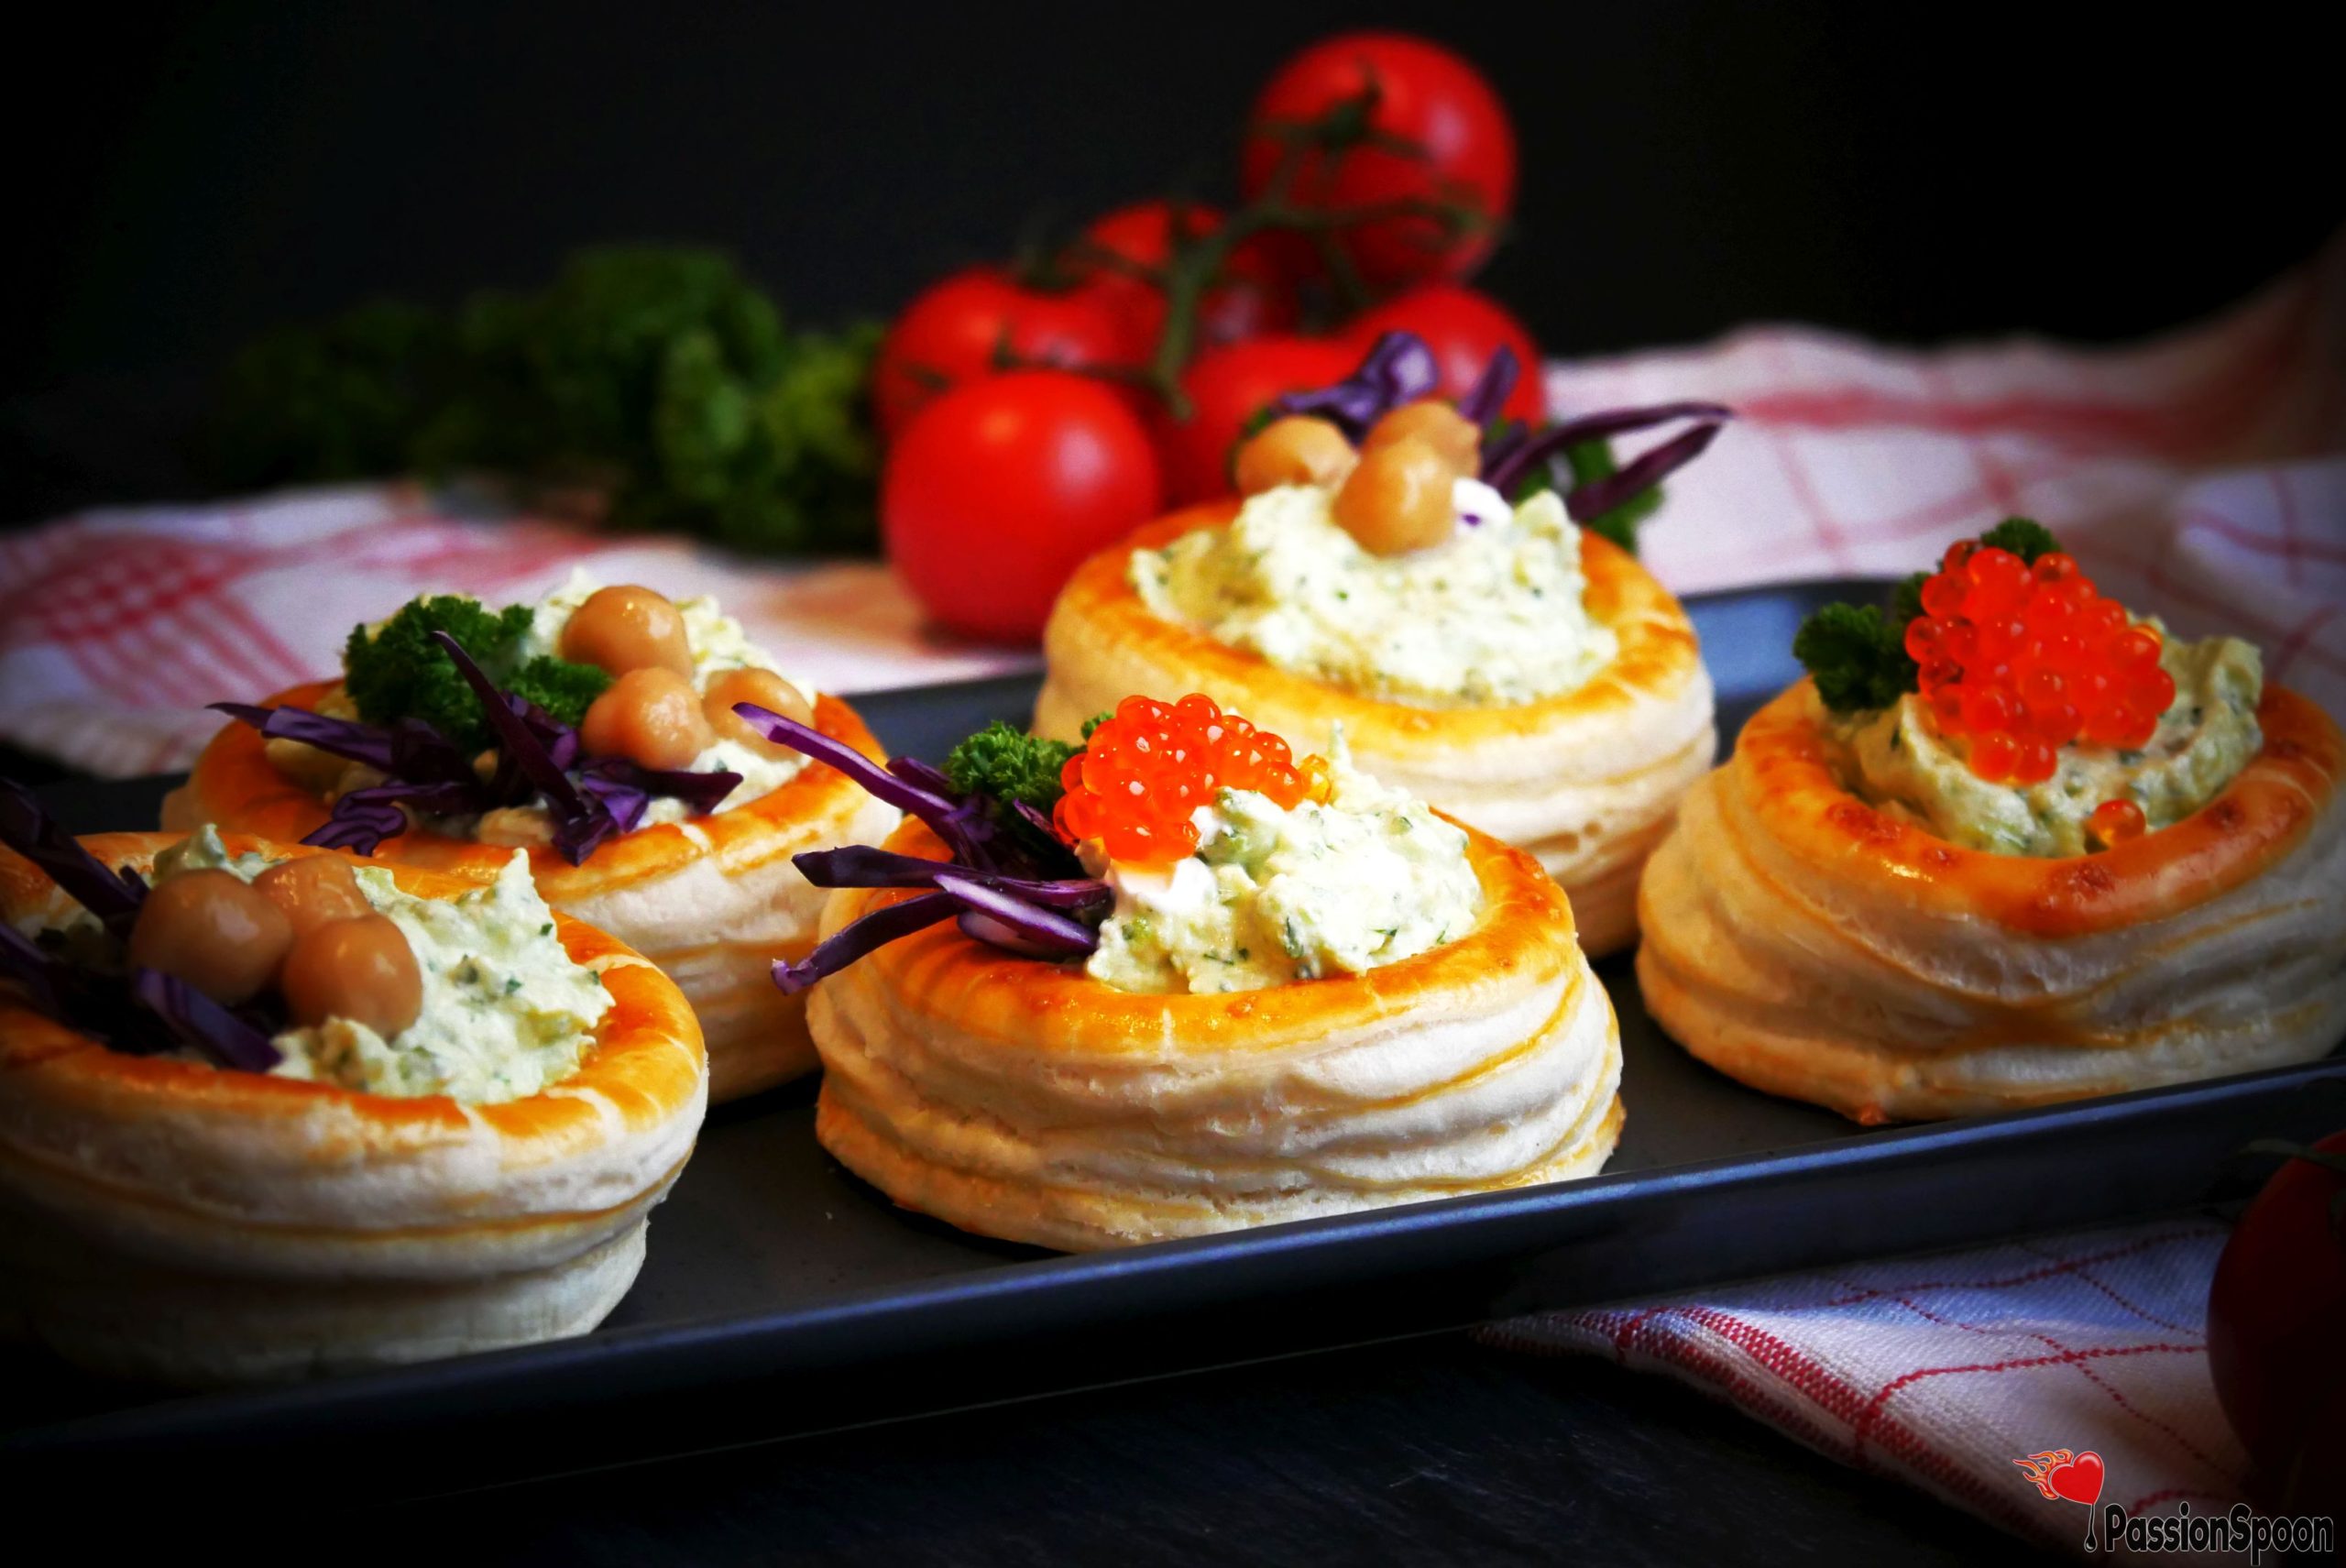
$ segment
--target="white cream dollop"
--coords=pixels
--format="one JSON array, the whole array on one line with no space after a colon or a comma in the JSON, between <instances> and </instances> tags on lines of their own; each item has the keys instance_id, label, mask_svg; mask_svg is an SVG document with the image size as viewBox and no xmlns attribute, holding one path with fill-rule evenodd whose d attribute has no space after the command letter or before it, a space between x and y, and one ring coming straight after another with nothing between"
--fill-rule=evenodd
<instances>
[{"instance_id":1,"label":"white cream dollop","mask_svg":"<svg viewBox=\"0 0 2346 1568\"><path fill-rule=\"evenodd\" d=\"M1258 654L1282 669L1368 696L1436 707L1523 704L1575 691L1617 654L1617 640L1587 611L1580 533L1553 493L1544 491L1510 509L1488 486L1466 479L1453 492L1458 516L1490 517L1488 521L1457 524L1448 542L1391 556L1370 554L1332 519L1332 491L1312 486L1285 486L1254 495L1227 527L1200 529L1132 557L1129 578L1150 612Z\"/></svg>"}]
</instances>

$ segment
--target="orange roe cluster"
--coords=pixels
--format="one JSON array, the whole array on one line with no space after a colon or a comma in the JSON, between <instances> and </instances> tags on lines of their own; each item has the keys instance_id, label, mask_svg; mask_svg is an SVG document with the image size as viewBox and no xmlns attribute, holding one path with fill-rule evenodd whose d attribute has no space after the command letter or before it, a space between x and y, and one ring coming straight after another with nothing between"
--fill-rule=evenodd
<instances>
[{"instance_id":1,"label":"orange roe cluster","mask_svg":"<svg viewBox=\"0 0 2346 1568\"><path fill-rule=\"evenodd\" d=\"M1091 732L1084 751L1069 759L1060 774L1065 793L1054 809L1054 829L1069 843L1097 839L1111 860L1126 864L1170 864L1196 852L1200 839L1191 814L1214 801L1222 787L1258 791L1284 808L1327 795L1327 764L1315 755L1298 766L1286 741L1235 714L1226 714L1208 696L1193 693L1170 705L1144 696L1128 696Z\"/></svg>"},{"instance_id":2,"label":"orange roe cluster","mask_svg":"<svg viewBox=\"0 0 2346 1568\"><path fill-rule=\"evenodd\" d=\"M2106 847L2112 847L2142 836L2147 829L2147 818L2141 806L2132 801L2121 798L2107 800L2099 804L2088 818L2086 826L2089 835Z\"/></svg>"},{"instance_id":3,"label":"orange roe cluster","mask_svg":"<svg viewBox=\"0 0 2346 1568\"><path fill-rule=\"evenodd\" d=\"M2035 784L2054 775L2057 748L2079 740L2099 747L2131 748L2146 744L2176 694L2174 679L2160 666L2161 639L2151 628L2134 625L2121 604L2102 596L2069 554L2050 551L2029 565L2011 552L1965 540L1952 546L1921 591L1922 612L1904 630L1904 647L1920 668L1919 689L1945 733L1968 738L1970 771L1988 783Z\"/></svg>"}]
</instances>

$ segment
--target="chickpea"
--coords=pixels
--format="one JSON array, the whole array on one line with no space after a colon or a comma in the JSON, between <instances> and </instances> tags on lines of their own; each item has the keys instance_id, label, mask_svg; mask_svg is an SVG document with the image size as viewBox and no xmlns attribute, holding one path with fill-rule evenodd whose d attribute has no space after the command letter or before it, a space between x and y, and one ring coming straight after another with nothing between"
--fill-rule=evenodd
<instances>
[{"instance_id":1,"label":"chickpea","mask_svg":"<svg viewBox=\"0 0 2346 1568\"><path fill-rule=\"evenodd\" d=\"M1425 441L1461 474L1471 475L1479 470L1481 431L1448 403L1429 398L1388 411L1369 428L1361 445L1364 453L1409 436Z\"/></svg>"},{"instance_id":2,"label":"chickpea","mask_svg":"<svg viewBox=\"0 0 2346 1568\"><path fill-rule=\"evenodd\" d=\"M1289 416L1273 421L1238 448L1234 462L1234 475L1239 490L1248 497L1279 486L1299 484L1329 485L1342 481L1358 458L1348 440L1332 422L1313 417Z\"/></svg>"},{"instance_id":3,"label":"chickpea","mask_svg":"<svg viewBox=\"0 0 2346 1568\"><path fill-rule=\"evenodd\" d=\"M1458 473L1433 446L1417 436L1404 436L1365 453L1333 500L1333 520L1373 554L1393 555L1447 541L1453 530L1453 489Z\"/></svg>"},{"instance_id":4,"label":"chickpea","mask_svg":"<svg viewBox=\"0 0 2346 1568\"><path fill-rule=\"evenodd\" d=\"M616 677L638 669L663 669L689 677L694 664L683 619L674 603L652 589L622 585L599 589L586 599L565 623L560 641L560 655L566 660L597 665Z\"/></svg>"},{"instance_id":5,"label":"chickpea","mask_svg":"<svg viewBox=\"0 0 2346 1568\"><path fill-rule=\"evenodd\" d=\"M230 1006L241 1004L261 992L275 976L294 938L286 915L267 896L225 870L200 868L157 883L147 894L127 944L128 961L135 967L153 969L183 980L213 1001Z\"/></svg>"},{"instance_id":6,"label":"chickpea","mask_svg":"<svg viewBox=\"0 0 2346 1568\"><path fill-rule=\"evenodd\" d=\"M697 694L685 677L664 668L637 668L623 674L588 707L580 728L581 742L590 754L625 757L646 767L663 770L684 768L713 741L713 734Z\"/></svg>"},{"instance_id":7,"label":"chickpea","mask_svg":"<svg viewBox=\"0 0 2346 1568\"><path fill-rule=\"evenodd\" d=\"M372 907L358 888L351 866L335 854L318 854L282 861L261 872L250 885L269 899L286 916L292 938L297 940L325 921L356 917L372 913Z\"/></svg>"},{"instance_id":8,"label":"chickpea","mask_svg":"<svg viewBox=\"0 0 2346 1568\"><path fill-rule=\"evenodd\" d=\"M386 916L371 914L319 924L294 942L284 962L281 987L290 1014L296 1025L315 1025L335 1017L362 1024L388 1041L413 1023L422 1008L422 971L403 932Z\"/></svg>"},{"instance_id":9,"label":"chickpea","mask_svg":"<svg viewBox=\"0 0 2346 1568\"><path fill-rule=\"evenodd\" d=\"M737 704L751 703L803 724L813 725L813 709L795 686L773 672L751 667L729 672L716 680L702 698L704 715L718 738L738 741L769 757L795 756L795 750L772 741L732 709Z\"/></svg>"}]
</instances>

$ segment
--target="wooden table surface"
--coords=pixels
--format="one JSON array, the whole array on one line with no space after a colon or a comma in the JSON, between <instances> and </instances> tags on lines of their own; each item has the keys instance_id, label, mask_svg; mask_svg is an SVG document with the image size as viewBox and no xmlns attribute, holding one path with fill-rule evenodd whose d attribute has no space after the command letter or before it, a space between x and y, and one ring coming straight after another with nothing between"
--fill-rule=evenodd
<instances>
[{"instance_id":1,"label":"wooden table surface","mask_svg":"<svg viewBox=\"0 0 2346 1568\"><path fill-rule=\"evenodd\" d=\"M1590 1358L1531 1358L1447 1334L1131 1385L406 1504L345 1522L384 1544L461 1541L486 1561L586 1564L795 1562L926 1565L1016 1563L1539 1563L1593 1558L1612 1568L1639 1564L1873 1562L1923 1564L2035 1559L2031 1548L1902 1486L1836 1465L1690 1390Z\"/></svg>"}]
</instances>

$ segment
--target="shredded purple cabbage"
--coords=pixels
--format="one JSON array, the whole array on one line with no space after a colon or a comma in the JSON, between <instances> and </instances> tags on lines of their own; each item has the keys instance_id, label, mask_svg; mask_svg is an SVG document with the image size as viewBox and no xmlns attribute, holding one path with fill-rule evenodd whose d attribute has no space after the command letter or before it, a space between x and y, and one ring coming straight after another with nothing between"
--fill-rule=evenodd
<instances>
[{"instance_id":1,"label":"shredded purple cabbage","mask_svg":"<svg viewBox=\"0 0 2346 1568\"><path fill-rule=\"evenodd\" d=\"M499 738L500 778L510 770L543 797L554 825L553 846L574 864L582 863L602 841L624 830L601 802L582 793L569 777L556 751L565 749L576 757L576 734L525 701L500 692L451 634L436 630L433 634L480 702L485 718Z\"/></svg>"},{"instance_id":2,"label":"shredded purple cabbage","mask_svg":"<svg viewBox=\"0 0 2346 1568\"><path fill-rule=\"evenodd\" d=\"M1585 522L1601 516L1656 485L1702 454L1723 428L1722 422L1706 422L1696 426L1644 453L1611 476L1575 487L1566 494L1567 514L1575 521Z\"/></svg>"},{"instance_id":3,"label":"shredded purple cabbage","mask_svg":"<svg viewBox=\"0 0 2346 1568\"><path fill-rule=\"evenodd\" d=\"M948 869L938 872L935 881L939 891L954 897L964 906L959 921L965 933L1025 956L1057 959L1087 956L1098 948L1097 927L975 878Z\"/></svg>"},{"instance_id":4,"label":"shredded purple cabbage","mask_svg":"<svg viewBox=\"0 0 2346 1568\"><path fill-rule=\"evenodd\" d=\"M741 782L742 774L729 771L651 770L624 758L605 758L593 762L578 772L576 783L581 792L612 817L621 832L631 831L640 824L654 795L683 799L694 815L706 815L715 810Z\"/></svg>"},{"instance_id":5,"label":"shredded purple cabbage","mask_svg":"<svg viewBox=\"0 0 2346 1568\"><path fill-rule=\"evenodd\" d=\"M899 756L891 759L886 765L888 771L916 787L940 795L950 796L956 793L947 774L940 769L920 759L907 756Z\"/></svg>"},{"instance_id":6,"label":"shredded purple cabbage","mask_svg":"<svg viewBox=\"0 0 2346 1568\"><path fill-rule=\"evenodd\" d=\"M974 870L952 861L940 861L870 846L857 845L801 853L794 861L811 884L820 887L879 888L936 886L948 875L1048 907L1082 911L1104 907L1113 897L1106 883L1093 878L1029 879Z\"/></svg>"},{"instance_id":7,"label":"shredded purple cabbage","mask_svg":"<svg viewBox=\"0 0 2346 1568\"><path fill-rule=\"evenodd\" d=\"M795 963L776 960L772 970L774 982L785 994L800 992L890 942L955 916L964 906L959 899L944 892L932 892L892 904L864 915L817 945L806 959Z\"/></svg>"},{"instance_id":8,"label":"shredded purple cabbage","mask_svg":"<svg viewBox=\"0 0 2346 1568\"><path fill-rule=\"evenodd\" d=\"M282 1055L260 1027L206 996L181 979L152 969L133 970L129 988L132 993L183 1043L224 1066L253 1072L266 1072L282 1062Z\"/></svg>"},{"instance_id":9,"label":"shredded purple cabbage","mask_svg":"<svg viewBox=\"0 0 2346 1568\"><path fill-rule=\"evenodd\" d=\"M148 1055L186 1044L221 1066L264 1072L282 1059L260 1021L230 1012L177 979L143 968L128 976L93 971L44 948L7 923L0 923L0 981L15 984L31 1007L116 1049ZM106 866L53 822L28 791L13 780L0 779L0 839L32 861L100 921L115 942L127 942L148 887L136 872Z\"/></svg>"},{"instance_id":10,"label":"shredded purple cabbage","mask_svg":"<svg viewBox=\"0 0 2346 1568\"><path fill-rule=\"evenodd\" d=\"M1537 432L1500 417L1500 411L1524 370L1511 349L1501 344L1456 406L1461 415L1484 429L1479 477L1504 497L1512 497L1527 477L1573 445L1680 420L1695 421L1695 427L1653 448L1605 478L1574 488L1564 496L1568 513L1575 521L1589 522L1651 488L1703 453L1733 411L1719 405L1692 401L1606 411L1553 424ZM1385 412L1434 394L1440 380L1438 362L1425 341L1405 331L1383 334L1351 377L1326 389L1284 395L1270 405L1275 414L1317 416L1334 422L1356 444Z\"/></svg>"},{"instance_id":11,"label":"shredded purple cabbage","mask_svg":"<svg viewBox=\"0 0 2346 1568\"><path fill-rule=\"evenodd\" d=\"M1269 405L1277 416L1311 416L1330 420L1356 444L1379 417L1395 408L1432 395L1440 383L1440 367L1430 346L1414 334L1397 331L1381 334L1351 377L1328 388L1284 395Z\"/></svg>"},{"instance_id":12,"label":"shredded purple cabbage","mask_svg":"<svg viewBox=\"0 0 2346 1568\"><path fill-rule=\"evenodd\" d=\"M824 735L810 727L751 703L737 704L733 711L773 742L791 748L847 775L874 796L932 825L935 819L951 812L959 802L948 793L915 782L876 763L851 746ZM918 763L931 774L937 771Z\"/></svg>"},{"instance_id":13,"label":"shredded purple cabbage","mask_svg":"<svg viewBox=\"0 0 2346 1568\"><path fill-rule=\"evenodd\" d=\"M1567 510L1577 520L1596 516L1653 484L1699 454L1721 423L1734 416L1732 411L1719 404L1679 402L1641 408L1610 411L1553 424L1507 444L1503 452L1485 452L1481 478L1502 495L1510 497L1537 465L1547 462L1574 444L1681 420L1697 421L1710 432L1687 448L1684 436L1655 450L1672 452L1671 460L1647 467L1637 484L1622 488L1616 481L1638 470L1644 457L1624 466L1613 479L1581 488L1591 492L1601 488L1611 497L1601 506L1573 505L1573 497L1567 496Z\"/></svg>"},{"instance_id":14,"label":"shredded purple cabbage","mask_svg":"<svg viewBox=\"0 0 2346 1568\"><path fill-rule=\"evenodd\" d=\"M576 865L606 840L638 826L653 796L682 798L696 815L713 811L742 781L739 773L645 769L623 758L598 759L583 764L578 733L525 699L499 691L451 636L435 631L499 737L496 769L483 781L467 754L420 719L405 718L391 726L370 725L292 708L221 702L211 707L256 729L266 738L293 740L360 762L388 775L384 784L345 793L334 801L327 822L304 839L306 844L372 855L383 840L407 831L413 814L467 817L543 796L554 825L554 846Z\"/></svg>"},{"instance_id":15,"label":"shredded purple cabbage","mask_svg":"<svg viewBox=\"0 0 2346 1568\"><path fill-rule=\"evenodd\" d=\"M61 890L84 906L114 937L126 939L144 900L148 884L134 872L111 868L100 861L51 818L27 789L14 780L0 779L0 841L42 870Z\"/></svg>"},{"instance_id":16,"label":"shredded purple cabbage","mask_svg":"<svg viewBox=\"0 0 2346 1568\"><path fill-rule=\"evenodd\" d=\"M1473 386L1456 403L1457 411L1478 428L1487 427L1496 420L1519 378L1521 367L1511 347L1501 343Z\"/></svg>"},{"instance_id":17,"label":"shredded purple cabbage","mask_svg":"<svg viewBox=\"0 0 2346 1568\"><path fill-rule=\"evenodd\" d=\"M934 890L869 914L839 932L797 964L776 964L773 977L785 992L795 992L849 965L887 942L951 916L967 935L1020 956L1063 959L1096 950L1098 926L1113 908L1113 891L1098 878L1036 875L1037 860L1003 823L1007 818L1037 828L1049 839L1049 819L1022 802L1009 808L987 795L956 793L942 772L925 762L900 757L883 767L805 725L746 702L734 710L771 740L837 767L872 794L928 825L952 858L938 861L863 845L801 853L793 861L813 885L834 888L928 888Z\"/></svg>"},{"instance_id":18,"label":"shredded purple cabbage","mask_svg":"<svg viewBox=\"0 0 2346 1568\"><path fill-rule=\"evenodd\" d=\"M387 727L322 715L292 707L268 707L224 701L209 707L257 729L264 738L291 740L362 763L394 778L421 782L477 782L469 757L424 722L409 717Z\"/></svg>"}]
</instances>

